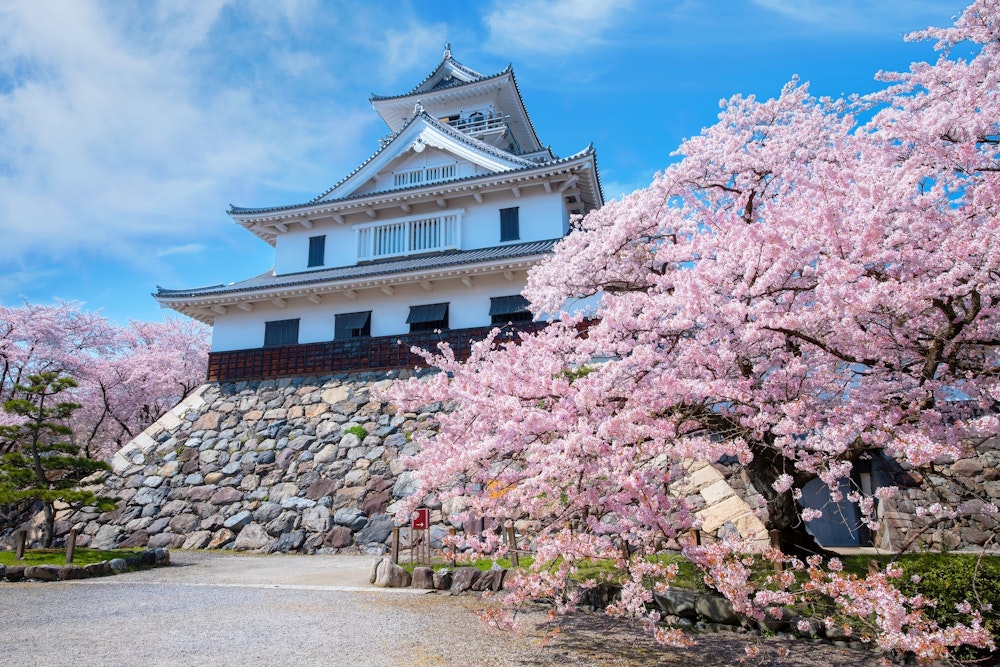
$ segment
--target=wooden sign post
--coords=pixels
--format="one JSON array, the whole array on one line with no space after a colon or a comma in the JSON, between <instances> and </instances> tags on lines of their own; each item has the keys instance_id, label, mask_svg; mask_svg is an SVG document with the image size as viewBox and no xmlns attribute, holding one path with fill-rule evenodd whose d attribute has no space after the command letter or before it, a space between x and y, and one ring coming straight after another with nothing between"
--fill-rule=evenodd
<instances>
[{"instance_id":1,"label":"wooden sign post","mask_svg":"<svg viewBox=\"0 0 1000 667\"><path fill-rule=\"evenodd\" d=\"M429 516L430 509L425 508L420 508L415 511L411 520L410 532L411 554L411 563L413 563L415 557L417 563L425 564L429 566L431 562L430 535Z\"/></svg>"}]
</instances>

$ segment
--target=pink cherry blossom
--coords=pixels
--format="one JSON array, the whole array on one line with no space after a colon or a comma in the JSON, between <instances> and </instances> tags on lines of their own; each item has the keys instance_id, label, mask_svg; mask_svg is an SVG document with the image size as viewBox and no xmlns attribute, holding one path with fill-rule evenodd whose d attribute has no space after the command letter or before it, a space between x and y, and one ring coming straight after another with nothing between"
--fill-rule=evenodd
<instances>
[{"instance_id":1,"label":"pink cherry blossom","mask_svg":"<svg viewBox=\"0 0 1000 667\"><path fill-rule=\"evenodd\" d=\"M822 479L833 497L855 499L871 527L886 490L869 499L849 482L857 461L883 453L918 468L942 456L966 457L995 433L1000 302L1000 2L977 0L947 29L928 29L910 38L935 40L941 53L936 63L914 63L907 72L879 74L886 87L875 95L817 99L806 84L793 79L774 100L737 95L723 103L718 123L680 145L674 162L651 185L587 215L530 276L525 293L536 313L558 313L580 299L600 295L600 306L589 324L567 314L541 332L501 344L496 334L475 346L470 360L459 364L445 347L427 359L445 372L395 385L386 396L409 409L443 400L454 409L439 416L439 430L415 437L421 451L407 463L418 472L419 490L399 509L402 518L427 494L470 497L469 515L523 524L538 556L530 573L516 578L508 602L551 597L559 610L573 608L575 597L567 583L584 559L613 559L630 577L611 612L646 616L650 585L669 583L671 575L635 565L680 545L738 610L754 616L787 594L805 602L824 595L839 607L828 623L855 628L886 651L911 652L923 661L942 659L958 644L988 645L991 640L974 612L966 623L940 629L923 613L928 601L901 596L887 572L858 578L795 559L815 545L803 527L802 486ZM681 491L698 465L722 459L738 461L747 480L767 502L760 515L780 534L784 554L744 534L712 546L693 547L684 536L699 520ZM748 558L801 566L811 577L804 588L775 576L776 591L758 598ZM474 549L504 553L496 535L468 541ZM957 516L957 507L931 507L934 516ZM954 58L950 48L961 43L967 59Z\"/></svg>"}]
</instances>

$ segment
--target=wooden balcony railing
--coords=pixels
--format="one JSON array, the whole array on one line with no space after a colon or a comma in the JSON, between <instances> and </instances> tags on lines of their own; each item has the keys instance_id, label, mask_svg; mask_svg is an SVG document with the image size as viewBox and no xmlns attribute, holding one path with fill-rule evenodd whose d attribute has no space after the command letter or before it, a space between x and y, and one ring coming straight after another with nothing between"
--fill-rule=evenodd
<instances>
[{"instance_id":1,"label":"wooden balcony railing","mask_svg":"<svg viewBox=\"0 0 1000 667\"><path fill-rule=\"evenodd\" d=\"M370 223L356 227L357 243L357 258L359 262L425 253L458 249L460 240L461 211L443 213L435 216L410 218L388 223Z\"/></svg>"},{"instance_id":2,"label":"wooden balcony railing","mask_svg":"<svg viewBox=\"0 0 1000 667\"><path fill-rule=\"evenodd\" d=\"M208 381L238 381L271 379L283 377L320 375L350 372L426 367L426 362L410 350L412 346L436 351L437 342L447 341L458 358L464 360L470 355L472 343L486 337L493 327L481 327L412 334L359 338L267 348L260 348L209 353ZM512 337L516 331L537 331L546 325L541 322L531 322L505 327Z\"/></svg>"}]
</instances>

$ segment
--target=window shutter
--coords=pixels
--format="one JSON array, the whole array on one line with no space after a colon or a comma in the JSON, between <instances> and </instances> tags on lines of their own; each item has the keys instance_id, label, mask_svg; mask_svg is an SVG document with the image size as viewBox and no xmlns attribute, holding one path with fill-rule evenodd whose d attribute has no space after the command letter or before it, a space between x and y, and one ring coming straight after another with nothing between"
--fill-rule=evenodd
<instances>
[{"instance_id":1,"label":"window shutter","mask_svg":"<svg viewBox=\"0 0 1000 667\"><path fill-rule=\"evenodd\" d=\"M503 242L517 240L520 238L519 233L519 207L512 207L500 209L500 241Z\"/></svg>"},{"instance_id":2,"label":"window shutter","mask_svg":"<svg viewBox=\"0 0 1000 667\"><path fill-rule=\"evenodd\" d=\"M292 319L266 322L265 326L264 347L270 347L298 344L299 323L300 319Z\"/></svg>"},{"instance_id":3,"label":"window shutter","mask_svg":"<svg viewBox=\"0 0 1000 667\"><path fill-rule=\"evenodd\" d=\"M448 329L448 303L440 303L427 305L411 306L407 321L410 326L410 332L425 331L432 331L436 329Z\"/></svg>"},{"instance_id":4,"label":"window shutter","mask_svg":"<svg viewBox=\"0 0 1000 667\"><path fill-rule=\"evenodd\" d=\"M362 312L339 314L335 316L335 339L339 340L359 337L370 336L370 319L371 311L364 311Z\"/></svg>"},{"instance_id":5,"label":"window shutter","mask_svg":"<svg viewBox=\"0 0 1000 667\"><path fill-rule=\"evenodd\" d=\"M492 297L490 308L491 324L499 326L502 326L509 322L529 322L533 319L528 307L529 303L527 299L520 295Z\"/></svg>"},{"instance_id":6,"label":"window shutter","mask_svg":"<svg viewBox=\"0 0 1000 667\"><path fill-rule=\"evenodd\" d=\"M309 237L309 244L308 267L323 266L325 262L325 235Z\"/></svg>"}]
</instances>

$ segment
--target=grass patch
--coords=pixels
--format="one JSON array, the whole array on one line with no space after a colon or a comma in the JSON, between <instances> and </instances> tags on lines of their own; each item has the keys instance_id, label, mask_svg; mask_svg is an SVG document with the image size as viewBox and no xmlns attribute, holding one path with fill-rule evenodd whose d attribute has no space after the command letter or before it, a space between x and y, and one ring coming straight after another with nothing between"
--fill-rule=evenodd
<instances>
[{"instance_id":1,"label":"grass patch","mask_svg":"<svg viewBox=\"0 0 1000 667\"><path fill-rule=\"evenodd\" d=\"M618 569L613 560L607 559L586 559L577 563L577 572L572 578L579 581L590 579L621 585L625 578L624 573ZM689 561L679 554L661 554L654 559L661 564L678 564L678 575L671 585L675 587L707 591L701 571ZM485 557L471 561L457 560L455 567L475 567L483 571L491 570L495 561L503 569L514 569L508 557L493 560ZM433 558L430 566L436 570L445 568L452 569L451 561L445 559ZM522 554L519 558L519 569L525 570L532 565L534 560L532 556ZM400 566L411 572L421 564L406 562L406 558L401 558ZM558 561L553 567L558 566Z\"/></svg>"},{"instance_id":2,"label":"grass patch","mask_svg":"<svg viewBox=\"0 0 1000 667\"><path fill-rule=\"evenodd\" d=\"M66 553L65 549L35 549L25 551L24 560L16 560L14 551L0 551L0 564L7 566L65 565L65 559ZM99 562L120 558L124 559L137 553L137 550L102 550L79 548L75 551L73 564L83 566Z\"/></svg>"},{"instance_id":3,"label":"grass patch","mask_svg":"<svg viewBox=\"0 0 1000 667\"><path fill-rule=\"evenodd\" d=\"M434 557L431 562L430 567L435 570L446 569L453 569L459 567L475 567L483 572L492 569L494 562L500 567L504 569L514 569L509 558L500 558L495 561L494 560L486 558L482 558L471 561L465 561L458 559L453 567L450 560ZM402 556L399 565L411 573L417 567L426 566L426 564L420 563L410 563ZM527 568L533 561L532 556L521 555L519 559L519 565L521 569Z\"/></svg>"}]
</instances>

